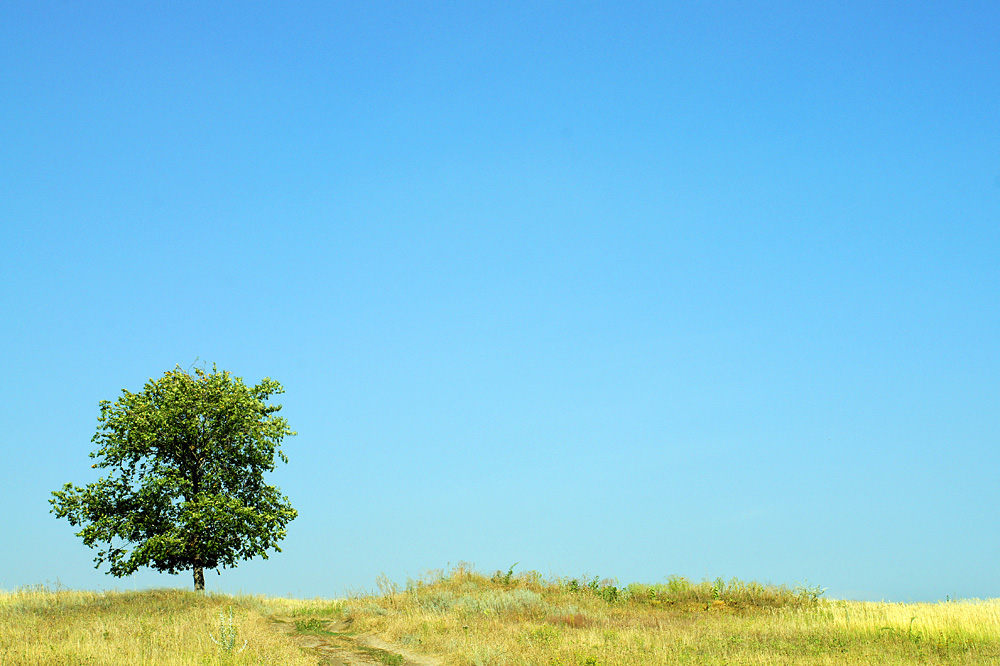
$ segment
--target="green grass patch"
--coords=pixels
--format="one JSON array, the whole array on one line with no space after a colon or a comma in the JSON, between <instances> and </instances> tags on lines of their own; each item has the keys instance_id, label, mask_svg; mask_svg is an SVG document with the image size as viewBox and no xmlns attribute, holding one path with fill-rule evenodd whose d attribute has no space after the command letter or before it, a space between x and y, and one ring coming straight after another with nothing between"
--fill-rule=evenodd
<instances>
[{"instance_id":1,"label":"green grass patch","mask_svg":"<svg viewBox=\"0 0 1000 666\"><path fill-rule=\"evenodd\" d=\"M389 666L402 666L406 660L402 655L390 652L380 648L365 646L358 646L356 650L367 655L379 663Z\"/></svg>"},{"instance_id":2,"label":"green grass patch","mask_svg":"<svg viewBox=\"0 0 1000 666\"><path fill-rule=\"evenodd\" d=\"M300 633L325 634L333 634L327 628L328 624L326 621L313 617L299 620L295 620L294 625L296 630Z\"/></svg>"}]
</instances>

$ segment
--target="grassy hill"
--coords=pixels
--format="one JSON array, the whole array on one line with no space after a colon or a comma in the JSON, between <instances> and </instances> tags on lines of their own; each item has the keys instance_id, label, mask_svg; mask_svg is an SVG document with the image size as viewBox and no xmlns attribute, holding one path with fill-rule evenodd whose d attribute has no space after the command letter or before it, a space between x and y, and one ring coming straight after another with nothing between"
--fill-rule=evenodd
<instances>
[{"instance_id":1,"label":"grassy hill","mask_svg":"<svg viewBox=\"0 0 1000 666\"><path fill-rule=\"evenodd\" d=\"M817 589L798 589L733 580L692 582L675 576L660 584L619 585L610 579L545 579L535 572L498 572L488 577L462 565L450 572L435 572L401 587L383 578L378 581L378 591L342 599L298 599L202 594L176 590L104 593L26 589L0 594L0 664L16 666L59 664L190 666L233 665L313 665L339 659L346 663L484 665L617 666L655 664L810 664L1000 664L1000 601L955 601L933 604L895 604L824 600Z\"/></svg>"}]
</instances>

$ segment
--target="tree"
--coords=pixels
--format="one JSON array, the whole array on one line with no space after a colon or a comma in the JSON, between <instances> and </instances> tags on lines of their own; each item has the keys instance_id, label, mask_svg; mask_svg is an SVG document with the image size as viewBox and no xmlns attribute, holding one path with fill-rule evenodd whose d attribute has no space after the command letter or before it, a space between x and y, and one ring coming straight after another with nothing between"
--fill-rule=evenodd
<instances>
[{"instance_id":1,"label":"tree","mask_svg":"<svg viewBox=\"0 0 1000 666\"><path fill-rule=\"evenodd\" d=\"M196 367L193 375L177 367L157 380L150 379L139 394L124 390L115 403L101 400L98 430L91 440L99 447L89 455L99 461L91 467L111 469L109 475L81 488L68 483L49 500L57 517L68 519L88 547L97 549L96 568L108 561L111 576L126 576L143 566L172 574L193 569L195 590L204 590L204 569L228 568L260 554L266 560L268 548L280 553L278 543L286 534L286 525L298 515L277 487L264 485L264 473L275 470L275 455L287 464L288 460L279 447L283 436L295 434L277 413L282 406L266 404L271 396L285 392L279 383L268 378L249 388L242 379L213 366L211 373Z\"/></svg>"}]
</instances>

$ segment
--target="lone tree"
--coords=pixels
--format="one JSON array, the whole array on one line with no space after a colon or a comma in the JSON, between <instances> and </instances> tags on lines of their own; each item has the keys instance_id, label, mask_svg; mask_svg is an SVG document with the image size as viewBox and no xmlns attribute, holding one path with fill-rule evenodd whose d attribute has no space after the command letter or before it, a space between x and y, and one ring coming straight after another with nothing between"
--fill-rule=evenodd
<instances>
[{"instance_id":1,"label":"lone tree","mask_svg":"<svg viewBox=\"0 0 1000 666\"><path fill-rule=\"evenodd\" d=\"M268 559L268 548L280 553L278 542L286 536L286 525L298 515L277 487L265 485L263 474L276 468L275 455L287 464L287 458L278 446L285 435L294 435L284 418L275 415L282 407L265 403L272 395L284 393L279 383L268 378L249 388L238 378L213 366L211 373L196 367L193 375L177 367L157 380L150 379L139 394L124 390L116 402L100 401L99 427L92 440L99 447L89 455L99 461L91 467L111 469L109 475L81 488L70 484L53 493L51 512L82 528L77 534L89 548L99 548L95 567L108 562L111 576L126 576L145 566L173 574L192 568L195 590L204 590L204 569L227 568L258 555Z\"/></svg>"}]
</instances>

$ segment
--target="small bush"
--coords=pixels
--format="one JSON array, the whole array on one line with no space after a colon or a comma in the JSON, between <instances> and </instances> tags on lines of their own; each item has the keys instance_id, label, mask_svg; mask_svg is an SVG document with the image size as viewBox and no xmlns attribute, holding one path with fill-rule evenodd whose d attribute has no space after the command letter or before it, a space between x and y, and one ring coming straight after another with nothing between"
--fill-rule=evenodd
<instances>
[{"instance_id":1,"label":"small bush","mask_svg":"<svg viewBox=\"0 0 1000 666\"><path fill-rule=\"evenodd\" d=\"M326 622L318 618L312 617L301 620L296 620L294 624L297 631L304 633L322 632L326 630Z\"/></svg>"},{"instance_id":2,"label":"small bush","mask_svg":"<svg viewBox=\"0 0 1000 666\"><path fill-rule=\"evenodd\" d=\"M418 595L414 595L418 607L432 612L443 613L450 611L456 605L456 598L454 593L448 590L433 590L422 591Z\"/></svg>"},{"instance_id":3,"label":"small bush","mask_svg":"<svg viewBox=\"0 0 1000 666\"><path fill-rule=\"evenodd\" d=\"M465 595L456 606L459 610L474 614L478 613L498 616L529 615L544 610L545 604L540 594L531 590L521 589L505 591L487 591L477 596Z\"/></svg>"}]
</instances>

